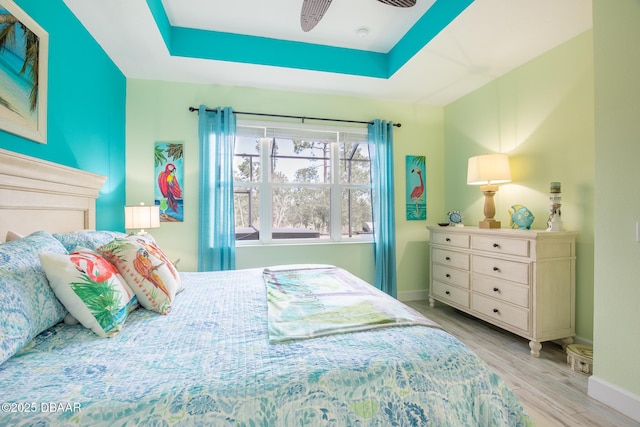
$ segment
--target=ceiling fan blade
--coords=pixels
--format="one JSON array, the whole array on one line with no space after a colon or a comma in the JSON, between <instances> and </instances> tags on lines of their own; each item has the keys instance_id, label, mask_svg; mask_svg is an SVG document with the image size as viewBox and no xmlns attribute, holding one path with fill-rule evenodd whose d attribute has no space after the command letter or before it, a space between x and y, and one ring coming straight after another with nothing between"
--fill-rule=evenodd
<instances>
[{"instance_id":1,"label":"ceiling fan blade","mask_svg":"<svg viewBox=\"0 0 640 427\"><path fill-rule=\"evenodd\" d=\"M332 0L304 0L301 13L301 26L303 31L307 32L314 28L322 18L329 7Z\"/></svg>"},{"instance_id":2,"label":"ceiling fan blade","mask_svg":"<svg viewBox=\"0 0 640 427\"><path fill-rule=\"evenodd\" d=\"M378 0L379 2L392 6L405 8L414 6L416 4L416 0Z\"/></svg>"}]
</instances>

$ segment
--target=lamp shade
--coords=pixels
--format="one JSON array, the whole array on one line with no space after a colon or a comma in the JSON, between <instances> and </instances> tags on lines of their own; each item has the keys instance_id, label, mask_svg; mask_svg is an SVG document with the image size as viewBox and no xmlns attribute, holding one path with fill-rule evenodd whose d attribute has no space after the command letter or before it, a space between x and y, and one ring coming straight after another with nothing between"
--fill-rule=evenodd
<instances>
[{"instance_id":1,"label":"lamp shade","mask_svg":"<svg viewBox=\"0 0 640 427\"><path fill-rule=\"evenodd\" d=\"M504 183L511 181L511 175L508 155L499 153L497 154L489 154L473 157L468 159L467 184L472 185L482 185Z\"/></svg>"},{"instance_id":2,"label":"lamp shade","mask_svg":"<svg viewBox=\"0 0 640 427\"><path fill-rule=\"evenodd\" d=\"M149 205L139 204L141 205L125 206L125 229L135 229L156 228L160 227L160 210L158 205Z\"/></svg>"}]
</instances>

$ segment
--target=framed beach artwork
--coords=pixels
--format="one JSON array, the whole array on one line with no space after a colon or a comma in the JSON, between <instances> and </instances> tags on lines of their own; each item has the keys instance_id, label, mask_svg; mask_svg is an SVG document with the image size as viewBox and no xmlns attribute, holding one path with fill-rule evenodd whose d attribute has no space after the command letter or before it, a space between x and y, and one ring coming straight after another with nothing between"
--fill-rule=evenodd
<instances>
[{"instance_id":1,"label":"framed beach artwork","mask_svg":"<svg viewBox=\"0 0 640 427\"><path fill-rule=\"evenodd\" d=\"M155 204L160 206L160 222L184 222L183 199L183 192L181 184L184 180L183 143L179 142L156 142L154 147L155 183L155 189L154 194Z\"/></svg>"},{"instance_id":2,"label":"framed beach artwork","mask_svg":"<svg viewBox=\"0 0 640 427\"><path fill-rule=\"evenodd\" d=\"M46 143L47 117L47 94L48 34L31 18L11 0L0 0L0 129L39 143Z\"/></svg>"},{"instance_id":3,"label":"framed beach artwork","mask_svg":"<svg viewBox=\"0 0 640 427\"><path fill-rule=\"evenodd\" d=\"M426 163L425 156L412 156L406 156L406 220L426 220L427 216L426 193L426 187L425 183L426 177Z\"/></svg>"}]
</instances>

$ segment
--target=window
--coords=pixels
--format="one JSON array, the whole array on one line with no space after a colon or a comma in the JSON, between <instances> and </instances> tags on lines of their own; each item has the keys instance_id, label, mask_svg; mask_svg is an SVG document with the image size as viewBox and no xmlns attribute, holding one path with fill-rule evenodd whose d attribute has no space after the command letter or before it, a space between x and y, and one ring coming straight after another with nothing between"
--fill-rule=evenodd
<instances>
[{"instance_id":1,"label":"window","mask_svg":"<svg viewBox=\"0 0 640 427\"><path fill-rule=\"evenodd\" d=\"M356 128L337 129L333 128L274 124L267 125L248 122L238 122L234 158L234 193L236 241L257 240L264 242L286 239L308 239L338 241L372 238L371 165L366 129Z\"/></svg>"}]
</instances>

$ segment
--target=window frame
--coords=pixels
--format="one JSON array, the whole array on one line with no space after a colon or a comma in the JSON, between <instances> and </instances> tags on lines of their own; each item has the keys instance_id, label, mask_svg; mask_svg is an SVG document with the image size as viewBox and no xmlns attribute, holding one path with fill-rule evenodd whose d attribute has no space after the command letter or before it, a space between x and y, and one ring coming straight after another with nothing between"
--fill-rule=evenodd
<instances>
[{"instance_id":1,"label":"window frame","mask_svg":"<svg viewBox=\"0 0 640 427\"><path fill-rule=\"evenodd\" d=\"M370 194L370 203L373 204L372 196L372 182L364 184L340 183L340 144L353 142L355 141L340 141L339 135L344 132L362 136L362 142L368 145L367 127L337 126L244 120L238 120L236 129L249 128L264 128L264 137L237 134L236 137L261 139L259 156L260 162L260 181L251 181L239 182L234 180L234 194L238 188L246 189L255 187L259 192L259 238L255 240L235 240L236 245L241 246L281 245L298 244L331 244L372 243L374 239L373 233L365 233L344 237L342 231L342 195L344 190L368 190ZM306 183L296 182L274 183L272 179L271 156L267 145L271 143L276 136L267 136L269 128L289 129L293 130L300 129L322 132L337 133L336 141L330 141L330 183ZM330 216L329 233L328 237L310 238L294 238L272 239L273 209L273 188L328 188L330 193ZM370 174L374 172L369 158ZM278 137L282 139L294 140L296 138Z\"/></svg>"}]
</instances>

